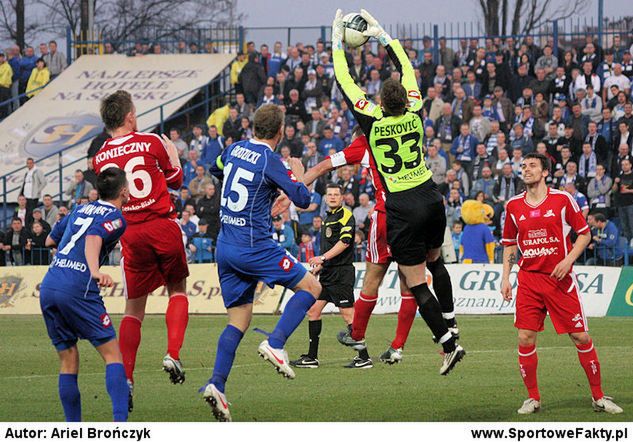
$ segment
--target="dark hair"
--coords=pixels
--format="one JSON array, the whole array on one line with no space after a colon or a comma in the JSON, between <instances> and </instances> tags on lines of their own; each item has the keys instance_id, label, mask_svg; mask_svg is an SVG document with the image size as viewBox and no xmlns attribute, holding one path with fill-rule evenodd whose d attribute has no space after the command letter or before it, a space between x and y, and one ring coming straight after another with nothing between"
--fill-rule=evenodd
<instances>
[{"instance_id":1,"label":"dark hair","mask_svg":"<svg viewBox=\"0 0 633 442\"><path fill-rule=\"evenodd\" d=\"M327 189L338 189L340 192L342 196L343 192L343 191L340 185L336 183L328 183L326 187L326 191L327 193Z\"/></svg>"},{"instance_id":2,"label":"dark hair","mask_svg":"<svg viewBox=\"0 0 633 442\"><path fill-rule=\"evenodd\" d=\"M125 171L116 167L112 167L104 170L98 176L96 185L100 198L107 201L116 199L120 193L121 189L128 184Z\"/></svg>"},{"instance_id":3,"label":"dark hair","mask_svg":"<svg viewBox=\"0 0 633 442\"><path fill-rule=\"evenodd\" d=\"M383 82L380 93L382 106L386 114L395 116L402 115L405 113L408 102L406 90L399 81L389 78Z\"/></svg>"},{"instance_id":4,"label":"dark hair","mask_svg":"<svg viewBox=\"0 0 633 442\"><path fill-rule=\"evenodd\" d=\"M532 152L525 155L524 160L531 159L537 159L541 162L542 170L550 172L551 168L551 167L549 158L542 154L534 152Z\"/></svg>"},{"instance_id":5,"label":"dark hair","mask_svg":"<svg viewBox=\"0 0 633 442\"><path fill-rule=\"evenodd\" d=\"M123 126L127 114L133 111L132 97L127 91L119 90L101 100L100 111L101 117L105 126L106 130L111 131Z\"/></svg>"},{"instance_id":6,"label":"dark hair","mask_svg":"<svg viewBox=\"0 0 633 442\"><path fill-rule=\"evenodd\" d=\"M593 214L595 221L600 222L606 222L607 220L604 214L599 212L594 214Z\"/></svg>"},{"instance_id":7,"label":"dark hair","mask_svg":"<svg viewBox=\"0 0 633 442\"><path fill-rule=\"evenodd\" d=\"M181 134L181 130L177 127L173 127L169 130L171 131L169 132L174 131L178 134L180 135Z\"/></svg>"},{"instance_id":8,"label":"dark hair","mask_svg":"<svg viewBox=\"0 0 633 442\"><path fill-rule=\"evenodd\" d=\"M353 130L352 133L352 137L358 137L364 134L364 133L360 125L356 125Z\"/></svg>"},{"instance_id":9,"label":"dark hair","mask_svg":"<svg viewBox=\"0 0 633 442\"><path fill-rule=\"evenodd\" d=\"M282 110L277 105L271 104L261 106L255 113L254 118L254 134L257 138L265 140L273 139L279 132L284 122L284 116Z\"/></svg>"}]
</instances>

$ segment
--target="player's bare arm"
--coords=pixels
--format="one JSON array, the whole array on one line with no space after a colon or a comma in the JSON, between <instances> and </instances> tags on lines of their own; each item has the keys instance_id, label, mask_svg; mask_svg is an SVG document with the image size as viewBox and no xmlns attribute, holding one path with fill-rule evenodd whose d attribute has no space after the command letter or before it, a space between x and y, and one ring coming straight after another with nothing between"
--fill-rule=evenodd
<instances>
[{"instance_id":1,"label":"player's bare arm","mask_svg":"<svg viewBox=\"0 0 633 442\"><path fill-rule=\"evenodd\" d=\"M90 235L86 236L85 251L86 260L93 279L95 279L100 287L111 287L113 284L112 278L108 275L100 272L99 265L99 257L103 241L101 237L97 235Z\"/></svg>"},{"instance_id":2,"label":"player's bare arm","mask_svg":"<svg viewBox=\"0 0 633 442\"><path fill-rule=\"evenodd\" d=\"M164 134L161 134L170 162L173 168L177 168L181 166L177 148L170 138Z\"/></svg>"},{"instance_id":3,"label":"player's bare arm","mask_svg":"<svg viewBox=\"0 0 633 442\"><path fill-rule=\"evenodd\" d=\"M509 278L512 268L517 261L517 257L518 247L515 245L509 245L505 246L503 254L503 268L501 289L501 293L504 300L508 301L512 300L512 287Z\"/></svg>"},{"instance_id":4,"label":"player's bare arm","mask_svg":"<svg viewBox=\"0 0 633 442\"><path fill-rule=\"evenodd\" d=\"M557 265L550 276L555 278L561 280L568 274L573 264L583 252L591 241L591 235L588 231L584 233L579 234L569 254L560 262Z\"/></svg>"},{"instance_id":5,"label":"player's bare arm","mask_svg":"<svg viewBox=\"0 0 633 442\"><path fill-rule=\"evenodd\" d=\"M271 211L271 217L275 217L282 214L284 212L290 207L291 201L285 193L281 192L273 204Z\"/></svg>"},{"instance_id":6,"label":"player's bare arm","mask_svg":"<svg viewBox=\"0 0 633 442\"><path fill-rule=\"evenodd\" d=\"M298 181L303 181L304 177L305 169L300 159L292 157L287 160L287 161L290 168L295 177Z\"/></svg>"},{"instance_id":7,"label":"player's bare arm","mask_svg":"<svg viewBox=\"0 0 633 442\"><path fill-rule=\"evenodd\" d=\"M304 176L303 181L306 186L310 186L313 182L322 176L334 169L331 159L328 158L320 162L316 165L305 172Z\"/></svg>"}]
</instances>

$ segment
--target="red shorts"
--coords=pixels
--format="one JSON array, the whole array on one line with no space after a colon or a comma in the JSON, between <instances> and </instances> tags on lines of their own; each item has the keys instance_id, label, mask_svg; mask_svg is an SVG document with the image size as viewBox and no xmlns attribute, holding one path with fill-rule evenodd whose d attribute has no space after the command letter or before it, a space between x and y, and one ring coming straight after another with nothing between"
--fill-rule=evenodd
<instances>
[{"instance_id":1,"label":"red shorts","mask_svg":"<svg viewBox=\"0 0 633 442\"><path fill-rule=\"evenodd\" d=\"M189 276L188 267L181 229L175 219L161 218L157 218L138 224L129 225L121 239L122 253L121 265L123 273L125 294L127 299L134 299L144 296L169 283L176 283Z\"/></svg>"},{"instance_id":2,"label":"red shorts","mask_svg":"<svg viewBox=\"0 0 633 442\"><path fill-rule=\"evenodd\" d=\"M374 211L371 217L370 224L369 235L367 243L366 257L366 261L376 264L383 264L391 262L391 255L387 241L387 230L386 215L384 212Z\"/></svg>"},{"instance_id":3,"label":"red shorts","mask_svg":"<svg viewBox=\"0 0 633 442\"><path fill-rule=\"evenodd\" d=\"M537 331L544 331L544 319L548 312L557 334L584 332L588 331L588 326L583 310L574 273L567 276L560 281L546 274L534 272L527 272L520 270L518 274L518 282L516 299L515 328Z\"/></svg>"}]
</instances>

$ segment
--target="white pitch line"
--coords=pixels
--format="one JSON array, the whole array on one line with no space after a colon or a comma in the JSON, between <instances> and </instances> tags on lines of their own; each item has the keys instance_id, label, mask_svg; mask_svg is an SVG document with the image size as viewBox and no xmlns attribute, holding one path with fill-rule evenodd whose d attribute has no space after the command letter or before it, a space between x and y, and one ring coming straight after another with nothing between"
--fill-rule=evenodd
<instances>
[{"instance_id":1,"label":"white pitch line","mask_svg":"<svg viewBox=\"0 0 633 442\"><path fill-rule=\"evenodd\" d=\"M59 374L54 374L31 375L11 376L6 376L0 377L0 381L9 380L48 378L57 378ZM503 353L516 353L517 349L498 349L496 350L467 350L467 355L478 354ZM537 347L537 351L548 350L561 350L574 348L570 345L566 346L542 347ZM428 353L405 354L406 358L414 358L426 356L432 356L436 353L430 352ZM245 368L266 365L261 363L243 364L236 364L231 368ZM335 363L349 361L351 358L344 358L330 359L323 365L327 366ZM185 372L207 370L211 372L213 367L199 367L185 368ZM105 372L93 372L85 373L80 371L80 377L91 376L103 376ZM625 349L630 350L631 346L600 346L599 349ZM134 374L147 373L154 373L164 371L161 369L149 369L147 370L136 370Z\"/></svg>"}]
</instances>

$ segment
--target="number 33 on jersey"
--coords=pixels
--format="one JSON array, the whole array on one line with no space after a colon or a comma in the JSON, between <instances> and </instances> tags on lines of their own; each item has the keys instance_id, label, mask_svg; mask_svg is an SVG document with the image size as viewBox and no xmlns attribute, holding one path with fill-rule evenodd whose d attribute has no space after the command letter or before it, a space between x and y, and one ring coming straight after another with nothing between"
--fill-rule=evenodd
<instances>
[{"instance_id":1,"label":"number 33 on jersey","mask_svg":"<svg viewBox=\"0 0 633 442\"><path fill-rule=\"evenodd\" d=\"M129 182L130 200L122 209L129 224L136 224L159 217L175 217L176 213L167 188L177 190L182 186L183 178L182 169L171 165L168 155L162 140L157 134L133 132L124 136L108 139L93 159L94 170L97 174L110 167L117 167L125 171Z\"/></svg>"}]
</instances>

